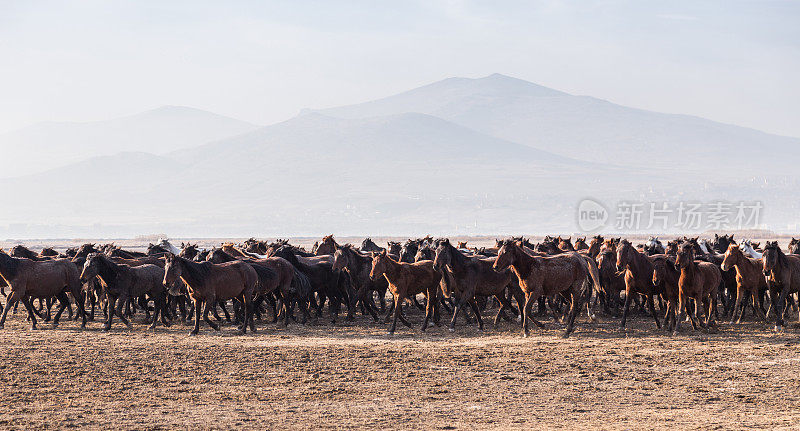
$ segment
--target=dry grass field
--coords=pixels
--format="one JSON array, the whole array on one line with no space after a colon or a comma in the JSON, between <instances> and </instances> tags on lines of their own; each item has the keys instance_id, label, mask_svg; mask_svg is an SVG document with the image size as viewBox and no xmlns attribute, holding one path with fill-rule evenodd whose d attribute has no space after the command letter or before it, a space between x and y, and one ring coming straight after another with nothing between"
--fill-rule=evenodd
<instances>
[{"instance_id":1,"label":"dry grass field","mask_svg":"<svg viewBox=\"0 0 800 431\"><path fill-rule=\"evenodd\" d=\"M261 322L258 333L240 337L227 325L219 334L204 326L199 336L188 337L189 327L179 324L150 331L138 320L131 331L118 324L110 333L103 333L96 321L81 331L75 322L66 321L53 330L48 323L31 332L20 309L0 332L0 392L4 398L0 419L1 428L121 428L128 429L183 428L196 429L219 428L524 429L653 429L676 428L709 429L797 429L800 419L800 331L793 327L778 335L762 324L722 325L716 334L693 333L688 326L677 338L656 330L650 318L635 316L626 332L619 331L615 320L601 317L598 323L581 322L571 339L559 339L560 325L551 322L548 329L524 340L515 324L504 322L481 333L474 327L460 325L453 335L443 327L431 327L427 333L401 326L395 336L386 335L386 327L362 317L331 328L325 318L306 326L294 325L284 328ZM409 319L417 325L423 316L411 309Z\"/></svg>"}]
</instances>

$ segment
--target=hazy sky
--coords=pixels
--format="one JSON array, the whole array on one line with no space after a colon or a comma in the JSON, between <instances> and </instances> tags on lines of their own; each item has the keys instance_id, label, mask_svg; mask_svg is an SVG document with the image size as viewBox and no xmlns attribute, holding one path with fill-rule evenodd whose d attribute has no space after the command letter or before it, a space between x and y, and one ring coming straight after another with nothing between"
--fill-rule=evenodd
<instances>
[{"instance_id":1,"label":"hazy sky","mask_svg":"<svg viewBox=\"0 0 800 431\"><path fill-rule=\"evenodd\" d=\"M44 120L95 120L129 114L167 104L192 106L262 124L284 120L306 107L320 108L374 99L451 76L481 77L497 71L571 93L591 95L626 105L665 112L684 113L800 137L800 2L794 1L462 1L190 1L0 1L0 132Z\"/></svg>"}]
</instances>

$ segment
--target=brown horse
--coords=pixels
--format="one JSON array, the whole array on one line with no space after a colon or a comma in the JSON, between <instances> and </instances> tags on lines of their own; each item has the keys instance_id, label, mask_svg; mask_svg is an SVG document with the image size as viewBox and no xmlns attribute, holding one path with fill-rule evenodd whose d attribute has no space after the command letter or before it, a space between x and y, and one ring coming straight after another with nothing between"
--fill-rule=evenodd
<instances>
[{"instance_id":1,"label":"brown horse","mask_svg":"<svg viewBox=\"0 0 800 431\"><path fill-rule=\"evenodd\" d=\"M356 249L352 245L348 244L336 251L334 255L333 268L336 271L345 270L350 277L355 292L354 299L360 302L364 313L368 312L376 322L379 320L376 311L376 307L373 297L373 292L376 292L381 305L380 312L385 312L385 295L388 288L388 283L385 277L380 277L376 280L370 279L370 273L372 266L372 256L363 254Z\"/></svg>"},{"instance_id":2,"label":"brown horse","mask_svg":"<svg viewBox=\"0 0 800 431\"><path fill-rule=\"evenodd\" d=\"M687 298L693 298L695 303L694 312L688 313L695 331L700 326L706 328L714 323L714 313L716 306L718 289L722 280L722 275L720 269L712 263L700 261L695 261L695 247L689 242L685 242L679 249L675 264L676 269L681 271L678 286L679 290L677 316L673 334L677 334L687 303ZM701 303L703 311L707 314L705 323L700 318Z\"/></svg>"},{"instance_id":3,"label":"brown horse","mask_svg":"<svg viewBox=\"0 0 800 431\"><path fill-rule=\"evenodd\" d=\"M591 294L591 290L588 286L590 275L588 265L584 257L576 253L567 253L550 257L531 256L523 250L521 242L515 241L505 241L499 251L497 259L492 266L497 270L502 270L510 267L519 280L519 284L526 297L523 309L523 334L527 337L529 333L527 321L531 319L538 327L543 328L543 324L534 319L531 314L533 303L543 296L551 297L559 294L569 302L570 306L567 319L567 327L563 336L567 338L574 328L575 318L582 304ZM595 289L600 290L599 281L595 280Z\"/></svg>"},{"instance_id":4,"label":"brown horse","mask_svg":"<svg viewBox=\"0 0 800 431\"><path fill-rule=\"evenodd\" d=\"M385 251L374 255L370 275L371 280L375 280L382 275L386 278L389 284L389 289L394 296L394 318L388 333L393 334L395 330L398 318L407 326L412 326L402 315L402 305L407 298L420 293L425 295L427 302L425 316L421 330L425 331L438 306L438 292L442 276L433 266L433 262L427 260L414 263L396 262Z\"/></svg>"},{"instance_id":5,"label":"brown horse","mask_svg":"<svg viewBox=\"0 0 800 431\"><path fill-rule=\"evenodd\" d=\"M316 256L327 255L333 255L339 247L338 243L334 239L333 235L324 236L315 251Z\"/></svg>"},{"instance_id":6,"label":"brown horse","mask_svg":"<svg viewBox=\"0 0 800 431\"><path fill-rule=\"evenodd\" d=\"M71 261L64 259L37 261L21 258L14 258L0 251L0 276L11 289L6 306L0 319L0 330L4 325L8 312L19 300L23 303L27 310L34 330L36 325L31 298L45 299L54 297L59 299L60 305L52 324L56 327L62 313L70 303L67 293L71 294L76 301L79 314L82 318L82 328L86 325L86 316L81 298L81 287L77 268Z\"/></svg>"},{"instance_id":7,"label":"brown horse","mask_svg":"<svg viewBox=\"0 0 800 431\"><path fill-rule=\"evenodd\" d=\"M478 305L476 301L476 295L487 296L494 296L502 306L495 317L494 324L496 325L507 309L517 314L505 294L507 288L510 288L521 309L524 304L522 292L517 284L512 282L514 275L510 270L495 271L493 267L495 259L487 259L465 256L446 240L440 241L435 251L434 266L437 270L442 271L448 270L452 275L452 281L451 286L456 296L456 302L449 329L452 333L455 329L456 318L460 310L468 303L475 314L479 325L479 329L483 331L483 323Z\"/></svg>"},{"instance_id":8,"label":"brown horse","mask_svg":"<svg viewBox=\"0 0 800 431\"><path fill-rule=\"evenodd\" d=\"M558 248L563 251L576 251L576 250L571 241L571 237L564 239L559 236L557 239L558 241Z\"/></svg>"},{"instance_id":9,"label":"brown horse","mask_svg":"<svg viewBox=\"0 0 800 431\"><path fill-rule=\"evenodd\" d=\"M620 293L625 290L626 286L625 281L625 273L616 269L616 255L612 251L608 250L597 254L596 259L600 277L600 283L602 291L598 296L603 306L605 312L616 316L620 305Z\"/></svg>"},{"instance_id":10,"label":"brown horse","mask_svg":"<svg viewBox=\"0 0 800 431\"><path fill-rule=\"evenodd\" d=\"M743 306L747 295L751 296L753 303L753 308L761 320L766 322L766 318L761 309L759 301L759 294L767 288L767 283L762 271L762 264L759 259L756 259L745 256L737 244L731 243L725 253L721 267L722 271L727 271L735 267L737 288L736 293L736 301L731 318L731 323L740 323L744 310Z\"/></svg>"},{"instance_id":11,"label":"brown horse","mask_svg":"<svg viewBox=\"0 0 800 431\"><path fill-rule=\"evenodd\" d=\"M766 243L762 259L762 270L767 283L772 303L770 309L775 312L777 318L776 325L776 330L781 330L784 325L783 317L786 311L786 304L788 296L793 293L800 291L800 256L791 254L789 255L784 254L776 241Z\"/></svg>"},{"instance_id":12,"label":"brown horse","mask_svg":"<svg viewBox=\"0 0 800 431\"><path fill-rule=\"evenodd\" d=\"M586 242L586 237L581 237L583 238L576 238L574 245L575 250L578 251L586 250L590 249Z\"/></svg>"},{"instance_id":13,"label":"brown horse","mask_svg":"<svg viewBox=\"0 0 800 431\"><path fill-rule=\"evenodd\" d=\"M800 240L793 238L791 238L788 248L790 254L793 254L800 255Z\"/></svg>"},{"instance_id":14,"label":"brown horse","mask_svg":"<svg viewBox=\"0 0 800 431\"><path fill-rule=\"evenodd\" d=\"M631 302L635 294L643 295L646 299L647 306L652 316L656 323L657 329L662 327L656 314L653 300L655 295L660 295L662 292L659 286L655 286L652 281L653 273L653 265L651 259L646 255L633 247L631 243L627 240L623 240L616 246L617 252L616 266L619 271L625 271L625 290L626 294L622 319L619 327L624 329L626 324Z\"/></svg>"},{"instance_id":15,"label":"brown horse","mask_svg":"<svg viewBox=\"0 0 800 431\"><path fill-rule=\"evenodd\" d=\"M111 329L113 315L116 313L122 322L131 329L131 325L124 315L123 307L129 299L147 295L153 300L155 307L153 318L150 328L155 328L160 314L164 326L169 326L164 310L166 306L166 290L163 284L164 274L164 269L156 265L148 264L133 267L122 264L117 264L103 254L90 254L86 259L80 278L81 283L88 287L91 280L97 277L103 281L104 289L108 302L108 309L107 318L103 330L107 331ZM87 295L91 293L87 291Z\"/></svg>"},{"instance_id":16,"label":"brown horse","mask_svg":"<svg viewBox=\"0 0 800 431\"><path fill-rule=\"evenodd\" d=\"M195 325L190 335L198 335L202 308L203 320L214 329L218 331L220 327L209 319L210 309L215 306L217 301L226 301L230 299L238 299L244 308L244 318L239 329L239 334L245 334L247 327L252 318L252 302L258 278L256 271L247 263L240 261L236 261L219 264L215 264L208 262L196 263L169 253L166 257L166 264L163 284L170 287L171 293L176 296L180 294L176 289L176 280L180 278L186 286L190 298L194 301L195 311Z\"/></svg>"},{"instance_id":17,"label":"brown horse","mask_svg":"<svg viewBox=\"0 0 800 431\"><path fill-rule=\"evenodd\" d=\"M601 246L603 245L604 239L601 235L595 235L590 242L588 249L588 254L595 260L599 254L601 250Z\"/></svg>"}]
</instances>

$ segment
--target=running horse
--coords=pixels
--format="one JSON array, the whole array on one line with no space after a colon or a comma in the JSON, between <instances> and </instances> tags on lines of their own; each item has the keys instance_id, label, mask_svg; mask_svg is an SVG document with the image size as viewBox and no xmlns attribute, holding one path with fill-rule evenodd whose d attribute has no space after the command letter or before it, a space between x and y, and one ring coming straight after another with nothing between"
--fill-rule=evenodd
<instances>
[{"instance_id":1,"label":"running horse","mask_svg":"<svg viewBox=\"0 0 800 431\"><path fill-rule=\"evenodd\" d=\"M59 299L60 305L52 324L57 326L62 313L70 303L67 294L71 294L75 299L82 321L81 328L85 327L87 318L81 298L82 291L77 267L68 259L58 259L43 261L37 261L21 258L14 258L0 251L0 276L11 289L6 306L0 318L0 329L3 328L8 312L16 303L21 301L27 309L32 329L36 329L36 319L33 311L32 298L46 299L55 297Z\"/></svg>"},{"instance_id":2,"label":"running horse","mask_svg":"<svg viewBox=\"0 0 800 431\"><path fill-rule=\"evenodd\" d=\"M786 311L786 304L788 296L793 293L800 291L800 256L791 254L787 256L780 248L776 240L772 242L767 242L764 251L762 261L762 270L767 283L772 304L770 310L774 311L777 317L776 326L776 330L781 330L784 325L784 315Z\"/></svg>"},{"instance_id":3,"label":"running horse","mask_svg":"<svg viewBox=\"0 0 800 431\"><path fill-rule=\"evenodd\" d=\"M209 318L209 312L215 305L217 301L226 301L230 299L238 299L243 306L245 315L239 328L239 334L245 334L248 324L252 324L252 303L258 279L257 273L248 263L241 261L235 261L219 264L208 262L197 263L172 254L167 254L164 275L163 284L169 287L171 295L177 296L181 294L176 280L180 279L184 282L190 298L194 301L195 313L194 328L189 335L197 335L199 331L202 308L202 318L209 326L218 331L220 327Z\"/></svg>"}]
</instances>

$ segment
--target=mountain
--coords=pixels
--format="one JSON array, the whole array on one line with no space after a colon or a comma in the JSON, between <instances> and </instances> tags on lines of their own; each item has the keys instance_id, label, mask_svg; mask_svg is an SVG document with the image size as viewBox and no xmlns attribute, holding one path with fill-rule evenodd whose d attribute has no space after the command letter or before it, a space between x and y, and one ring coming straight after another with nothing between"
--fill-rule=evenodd
<instances>
[{"instance_id":1,"label":"mountain","mask_svg":"<svg viewBox=\"0 0 800 431\"><path fill-rule=\"evenodd\" d=\"M0 135L0 151L10 163L4 163L0 172L0 177L9 177L39 172L95 156L115 154L121 152L143 152L161 154L182 148L229 137L253 130L258 127L249 123L197 109L177 106L166 106L130 116L95 122L45 122Z\"/></svg>"},{"instance_id":2,"label":"mountain","mask_svg":"<svg viewBox=\"0 0 800 431\"><path fill-rule=\"evenodd\" d=\"M0 207L0 226L20 222L19 215L24 212L26 224L44 224L55 215L74 224L96 224L101 232L104 226L134 224L139 228L209 236L210 230L235 234L334 231L347 232L427 230L432 225L442 230L454 227L494 230L522 226L542 228L563 224L573 203L592 190L624 190L624 181L640 182L645 175L652 179L653 172L633 173L574 160L486 135L436 117L411 113L361 119L339 119L313 112L238 136L159 156L139 153L97 157L36 175L0 181L11 207Z\"/></svg>"},{"instance_id":3,"label":"mountain","mask_svg":"<svg viewBox=\"0 0 800 431\"><path fill-rule=\"evenodd\" d=\"M495 137L549 151L567 157L600 163L699 170L725 166L725 170L715 170L720 174L741 169L756 175L795 172L794 162L800 154L800 139L777 136L755 130L716 122L692 116L667 114L626 107L593 97L572 95L499 74L477 79L451 78L392 96L360 104L320 110L327 115L344 118L364 118L410 112L432 115Z\"/></svg>"}]
</instances>

